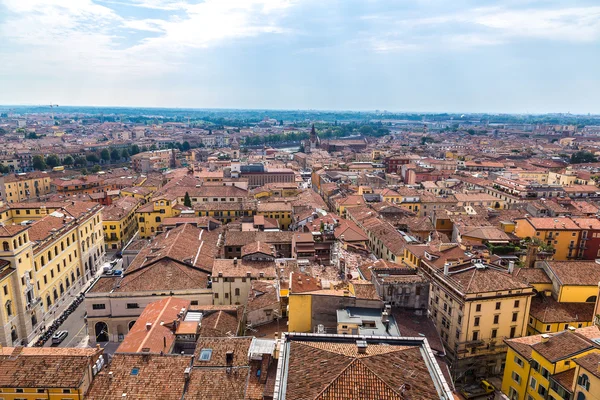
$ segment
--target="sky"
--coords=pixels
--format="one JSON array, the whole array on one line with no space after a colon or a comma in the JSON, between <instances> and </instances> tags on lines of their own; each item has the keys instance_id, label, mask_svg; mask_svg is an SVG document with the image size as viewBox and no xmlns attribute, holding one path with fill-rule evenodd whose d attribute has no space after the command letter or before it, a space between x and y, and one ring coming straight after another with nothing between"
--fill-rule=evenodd
<instances>
[{"instance_id":1,"label":"sky","mask_svg":"<svg viewBox=\"0 0 600 400\"><path fill-rule=\"evenodd\" d=\"M369 110L447 112L543 113L548 112L600 113L600 1L554 0L539 1L517 0L193 0L0 0L0 104L37 104L166 107L284 109Z\"/></svg>"}]
</instances>

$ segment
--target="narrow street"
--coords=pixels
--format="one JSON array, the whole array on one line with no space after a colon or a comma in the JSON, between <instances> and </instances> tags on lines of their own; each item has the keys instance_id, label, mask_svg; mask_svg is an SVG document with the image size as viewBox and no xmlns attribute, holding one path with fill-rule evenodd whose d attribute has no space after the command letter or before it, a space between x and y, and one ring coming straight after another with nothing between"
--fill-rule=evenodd
<instances>
[{"instance_id":1,"label":"narrow street","mask_svg":"<svg viewBox=\"0 0 600 400\"><path fill-rule=\"evenodd\" d=\"M87 346L87 329L84 321L85 309L83 301L69 316L58 329L58 331L66 330L70 334L56 347L79 347L85 339L86 341L85 346ZM52 340L50 339L45 343L44 347L52 347Z\"/></svg>"}]
</instances>

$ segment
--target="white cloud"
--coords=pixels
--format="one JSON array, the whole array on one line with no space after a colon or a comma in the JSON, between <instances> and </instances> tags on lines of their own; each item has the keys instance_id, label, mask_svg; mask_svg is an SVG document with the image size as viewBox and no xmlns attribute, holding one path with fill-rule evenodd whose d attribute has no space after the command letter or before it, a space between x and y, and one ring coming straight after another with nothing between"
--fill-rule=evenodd
<instances>
[{"instance_id":1,"label":"white cloud","mask_svg":"<svg viewBox=\"0 0 600 400\"><path fill-rule=\"evenodd\" d=\"M8 11L5 21L0 24L0 40L12 45L11 54L12 62L0 67L0 71L15 67L19 63L38 66L40 70L50 71L56 67L64 71L83 72L122 77L129 75L155 75L174 69L183 61L189 49L215 46L227 40L257 36L263 34L281 33L285 31L278 23L278 16L293 4L293 0L207 0L201 3L178 1L142 0L129 4L162 10L184 10L184 16L170 17L167 13L164 19L123 18L109 7L111 3L98 4L92 0L0 0L0 5ZM131 30L138 32L135 42L131 38Z\"/></svg>"}]
</instances>

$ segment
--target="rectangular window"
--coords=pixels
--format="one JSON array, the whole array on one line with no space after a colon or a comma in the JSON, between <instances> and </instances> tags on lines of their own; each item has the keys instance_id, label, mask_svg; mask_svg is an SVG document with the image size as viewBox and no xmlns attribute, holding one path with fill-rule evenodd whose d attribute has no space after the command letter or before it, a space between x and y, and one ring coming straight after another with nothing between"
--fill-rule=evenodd
<instances>
[{"instance_id":1,"label":"rectangular window","mask_svg":"<svg viewBox=\"0 0 600 400\"><path fill-rule=\"evenodd\" d=\"M94 310L104 310L106 308L105 304L92 304L93 311Z\"/></svg>"},{"instance_id":2,"label":"rectangular window","mask_svg":"<svg viewBox=\"0 0 600 400\"><path fill-rule=\"evenodd\" d=\"M531 377L530 383L530 387L533 389L535 389L537 385L537 382L535 378L533 377Z\"/></svg>"},{"instance_id":3,"label":"rectangular window","mask_svg":"<svg viewBox=\"0 0 600 400\"><path fill-rule=\"evenodd\" d=\"M519 384L521 383L521 379L520 375L515 372L513 372L512 375L512 379Z\"/></svg>"},{"instance_id":4,"label":"rectangular window","mask_svg":"<svg viewBox=\"0 0 600 400\"><path fill-rule=\"evenodd\" d=\"M475 317L474 322L474 326L479 326L480 322L480 317Z\"/></svg>"},{"instance_id":5,"label":"rectangular window","mask_svg":"<svg viewBox=\"0 0 600 400\"><path fill-rule=\"evenodd\" d=\"M499 315L494 315L493 323L496 324L500 323L499 322Z\"/></svg>"},{"instance_id":6,"label":"rectangular window","mask_svg":"<svg viewBox=\"0 0 600 400\"><path fill-rule=\"evenodd\" d=\"M510 338L514 338L516 333L516 327L511 327L510 332Z\"/></svg>"},{"instance_id":7,"label":"rectangular window","mask_svg":"<svg viewBox=\"0 0 600 400\"><path fill-rule=\"evenodd\" d=\"M481 312L481 304L477 304L476 307L476 312Z\"/></svg>"},{"instance_id":8,"label":"rectangular window","mask_svg":"<svg viewBox=\"0 0 600 400\"><path fill-rule=\"evenodd\" d=\"M514 308L518 308L520 304L520 301L519 300L515 300L514 303Z\"/></svg>"},{"instance_id":9,"label":"rectangular window","mask_svg":"<svg viewBox=\"0 0 600 400\"><path fill-rule=\"evenodd\" d=\"M126 307L128 308L126 309L135 309L139 308L139 307L138 303L127 303Z\"/></svg>"},{"instance_id":10,"label":"rectangular window","mask_svg":"<svg viewBox=\"0 0 600 400\"><path fill-rule=\"evenodd\" d=\"M240 296L240 290L241 289L237 288L235 290L235 296Z\"/></svg>"},{"instance_id":11,"label":"rectangular window","mask_svg":"<svg viewBox=\"0 0 600 400\"><path fill-rule=\"evenodd\" d=\"M514 362L521 367L525 366L524 365L524 362L519 357L515 356L514 358Z\"/></svg>"},{"instance_id":12,"label":"rectangular window","mask_svg":"<svg viewBox=\"0 0 600 400\"><path fill-rule=\"evenodd\" d=\"M496 302L495 308L496 310L500 310L501 306L501 302Z\"/></svg>"},{"instance_id":13,"label":"rectangular window","mask_svg":"<svg viewBox=\"0 0 600 400\"><path fill-rule=\"evenodd\" d=\"M8 295L8 288L6 284L3 288L4 295Z\"/></svg>"},{"instance_id":14,"label":"rectangular window","mask_svg":"<svg viewBox=\"0 0 600 400\"><path fill-rule=\"evenodd\" d=\"M517 322L518 316L518 312L516 312L512 314L512 322Z\"/></svg>"},{"instance_id":15,"label":"rectangular window","mask_svg":"<svg viewBox=\"0 0 600 400\"><path fill-rule=\"evenodd\" d=\"M474 341L478 340L478 333L479 333L478 331L474 331L472 335L472 340Z\"/></svg>"},{"instance_id":16,"label":"rectangular window","mask_svg":"<svg viewBox=\"0 0 600 400\"><path fill-rule=\"evenodd\" d=\"M219 298L219 294L218 293L214 293L214 298L217 299Z\"/></svg>"},{"instance_id":17,"label":"rectangular window","mask_svg":"<svg viewBox=\"0 0 600 400\"><path fill-rule=\"evenodd\" d=\"M493 329L491 333L491 338L496 338L497 336L497 329Z\"/></svg>"}]
</instances>

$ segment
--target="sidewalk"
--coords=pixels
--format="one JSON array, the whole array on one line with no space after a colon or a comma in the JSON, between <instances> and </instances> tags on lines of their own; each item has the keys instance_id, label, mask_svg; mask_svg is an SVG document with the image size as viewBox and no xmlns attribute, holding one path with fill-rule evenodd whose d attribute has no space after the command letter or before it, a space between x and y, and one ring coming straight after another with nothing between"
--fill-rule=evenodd
<instances>
[{"instance_id":1,"label":"sidewalk","mask_svg":"<svg viewBox=\"0 0 600 400\"><path fill-rule=\"evenodd\" d=\"M61 316L64 312L71 304L79 294L85 293L96 281L102 274L102 268L99 268L93 276L82 286L80 291L72 293L60 300L60 305L56 308L44 316L32 333L35 334L31 339L28 339L27 347L32 347L38 340L45 331L40 329L45 326L47 330L57 318Z\"/></svg>"}]
</instances>

